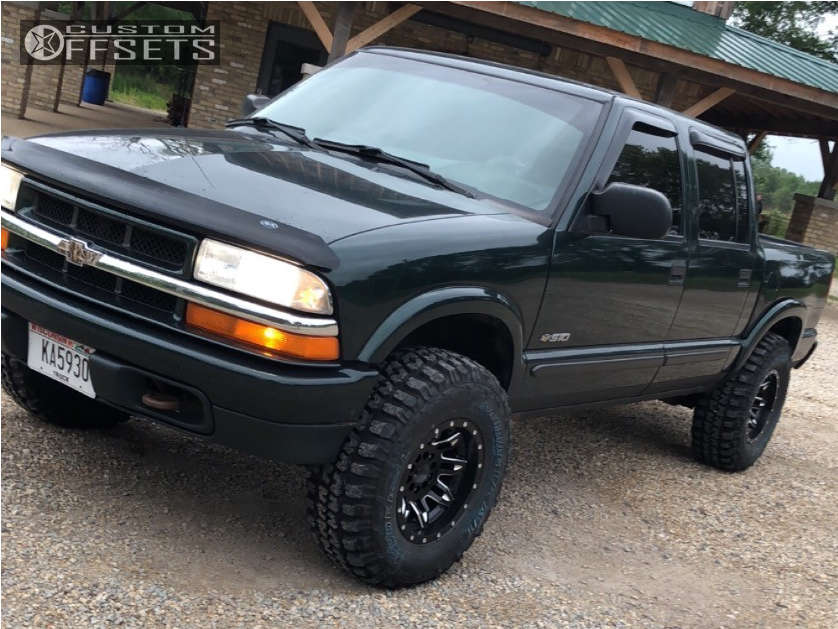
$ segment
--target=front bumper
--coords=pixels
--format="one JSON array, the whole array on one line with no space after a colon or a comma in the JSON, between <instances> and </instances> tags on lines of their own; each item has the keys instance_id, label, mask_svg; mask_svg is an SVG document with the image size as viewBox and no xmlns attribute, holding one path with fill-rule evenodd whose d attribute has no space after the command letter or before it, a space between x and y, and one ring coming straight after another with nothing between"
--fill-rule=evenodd
<instances>
[{"instance_id":1,"label":"front bumper","mask_svg":"<svg viewBox=\"0 0 838 629\"><path fill-rule=\"evenodd\" d=\"M280 461L309 464L325 463L334 460L348 432L352 429L372 391L378 372L367 364L311 367L286 364L218 346L75 299L66 293L41 284L6 268L2 277L2 351L26 361L28 325L30 321L97 349L90 359L91 373L98 399L136 415L150 417L204 435L217 442ZM140 400L150 384L160 384L182 394L193 402L189 416L150 409Z\"/></svg>"}]
</instances>

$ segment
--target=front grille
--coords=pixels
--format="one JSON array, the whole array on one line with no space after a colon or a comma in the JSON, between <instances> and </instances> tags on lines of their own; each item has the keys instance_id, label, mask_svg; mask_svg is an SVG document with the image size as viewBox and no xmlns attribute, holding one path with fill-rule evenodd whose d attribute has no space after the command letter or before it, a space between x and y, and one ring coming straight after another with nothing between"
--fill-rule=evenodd
<instances>
[{"instance_id":1,"label":"front grille","mask_svg":"<svg viewBox=\"0 0 838 629\"><path fill-rule=\"evenodd\" d=\"M190 276L192 259L197 243L195 238L65 193L42 184L26 181L20 195L26 202L18 211L19 215L54 232L79 238L93 245L95 249L175 275ZM180 298L89 266L77 266L67 261L64 256L34 243L15 237L19 247L9 247L18 251L10 259L22 270L98 302L104 303L170 324L179 322L185 304Z\"/></svg>"},{"instance_id":2,"label":"front grille","mask_svg":"<svg viewBox=\"0 0 838 629\"><path fill-rule=\"evenodd\" d=\"M23 267L43 278L63 285L112 304L132 309L138 304L150 310L146 313L160 320L169 321L178 311L179 299L174 296L95 268L70 264L63 256L31 242L25 242L23 252L27 263Z\"/></svg>"},{"instance_id":3,"label":"front grille","mask_svg":"<svg viewBox=\"0 0 838 629\"><path fill-rule=\"evenodd\" d=\"M138 254L165 263L178 266L184 266L187 254L187 248L186 243L163 237L151 231L136 226L132 232L130 239L130 247Z\"/></svg>"},{"instance_id":4,"label":"front grille","mask_svg":"<svg viewBox=\"0 0 838 629\"><path fill-rule=\"evenodd\" d=\"M183 276L187 273L197 241L193 238L102 207L97 204L73 197L41 185L25 184L30 188L24 192L31 201L21 213L35 222L48 227L59 228L62 233L69 234L99 245L115 254L170 272L177 272Z\"/></svg>"}]
</instances>

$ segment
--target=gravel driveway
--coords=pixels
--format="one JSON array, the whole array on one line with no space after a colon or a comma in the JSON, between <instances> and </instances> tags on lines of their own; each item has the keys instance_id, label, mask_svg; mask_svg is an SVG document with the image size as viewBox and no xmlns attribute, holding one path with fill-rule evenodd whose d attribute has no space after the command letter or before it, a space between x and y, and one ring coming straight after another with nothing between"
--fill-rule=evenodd
<instances>
[{"instance_id":1,"label":"gravel driveway","mask_svg":"<svg viewBox=\"0 0 838 629\"><path fill-rule=\"evenodd\" d=\"M690 411L660 403L645 403L514 422L512 456L502 497L483 534L460 564L436 582L405 591L383 592L360 586L331 567L310 538L304 524L303 476L299 468L269 463L136 419L107 432L71 432L36 422L4 397L2 405L2 613L5 627L158 626L197 627L345 625L350 626L616 626L838 626L838 308L830 306L820 326L821 346L809 365L794 373L786 412L763 458L745 474L724 474L693 463L688 452Z\"/></svg>"}]
</instances>

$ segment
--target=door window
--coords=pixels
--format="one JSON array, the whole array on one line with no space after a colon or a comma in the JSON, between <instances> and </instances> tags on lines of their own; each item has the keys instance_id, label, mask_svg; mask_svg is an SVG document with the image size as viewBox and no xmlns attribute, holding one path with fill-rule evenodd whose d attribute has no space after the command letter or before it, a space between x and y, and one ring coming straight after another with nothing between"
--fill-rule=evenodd
<instances>
[{"instance_id":1,"label":"door window","mask_svg":"<svg viewBox=\"0 0 838 629\"><path fill-rule=\"evenodd\" d=\"M638 124L631 132L607 182L619 182L652 188L664 194L672 205L673 221L670 234L682 234L681 218L682 191L680 162L676 137L654 134L651 127L640 128Z\"/></svg>"},{"instance_id":2,"label":"door window","mask_svg":"<svg viewBox=\"0 0 838 629\"><path fill-rule=\"evenodd\" d=\"M737 211L737 190L735 186L731 157L696 149L696 160L698 176L699 198L699 238L712 240L733 242L737 241L738 232L737 227L738 220ZM747 203L747 190L745 194Z\"/></svg>"},{"instance_id":3,"label":"door window","mask_svg":"<svg viewBox=\"0 0 838 629\"><path fill-rule=\"evenodd\" d=\"M750 226L749 195L744 160L732 160L736 193L737 215L737 241L744 243L750 242Z\"/></svg>"}]
</instances>

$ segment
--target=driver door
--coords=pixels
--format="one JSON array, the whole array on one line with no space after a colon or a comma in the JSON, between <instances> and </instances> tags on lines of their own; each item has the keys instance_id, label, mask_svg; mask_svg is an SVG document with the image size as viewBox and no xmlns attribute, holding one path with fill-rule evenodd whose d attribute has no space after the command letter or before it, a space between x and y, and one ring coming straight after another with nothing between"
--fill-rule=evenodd
<instances>
[{"instance_id":1,"label":"driver door","mask_svg":"<svg viewBox=\"0 0 838 629\"><path fill-rule=\"evenodd\" d=\"M631 238L608 233L559 232L555 241L547 289L527 355L532 367L536 404L545 407L631 397L643 393L664 361L663 342L667 339L682 295L688 246L682 229L681 210L684 198L682 157L675 125L667 119L627 109L612 148L594 185L600 189L614 181L654 188L668 197L673 210L673 224L669 234L661 239Z\"/></svg>"}]
</instances>

